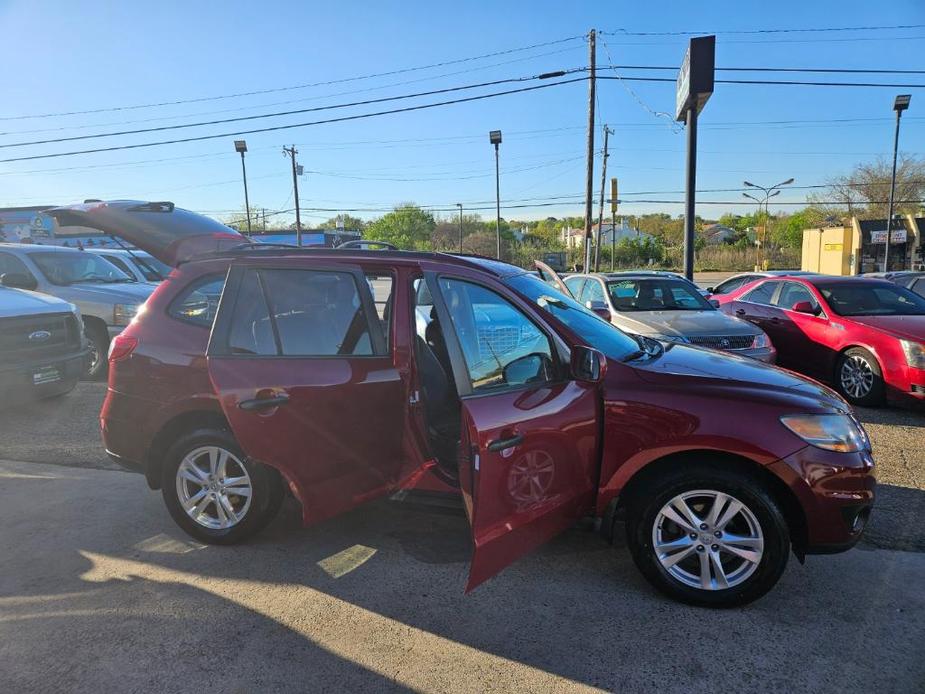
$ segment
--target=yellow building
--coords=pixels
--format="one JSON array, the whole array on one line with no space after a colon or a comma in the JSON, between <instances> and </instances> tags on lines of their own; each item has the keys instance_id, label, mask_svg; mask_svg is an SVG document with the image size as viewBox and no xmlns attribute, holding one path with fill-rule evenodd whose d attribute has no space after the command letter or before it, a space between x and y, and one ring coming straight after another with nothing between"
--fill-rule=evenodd
<instances>
[{"instance_id":1,"label":"yellow building","mask_svg":"<svg viewBox=\"0 0 925 694\"><path fill-rule=\"evenodd\" d=\"M836 275L853 275L881 271L885 244L886 220L859 220L853 216L849 225L804 230L803 235L801 270ZM902 220L902 224L895 223L891 233L890 256L890 270L925 269L925 219L907 215Z\"/></svg>"}]
</instances>

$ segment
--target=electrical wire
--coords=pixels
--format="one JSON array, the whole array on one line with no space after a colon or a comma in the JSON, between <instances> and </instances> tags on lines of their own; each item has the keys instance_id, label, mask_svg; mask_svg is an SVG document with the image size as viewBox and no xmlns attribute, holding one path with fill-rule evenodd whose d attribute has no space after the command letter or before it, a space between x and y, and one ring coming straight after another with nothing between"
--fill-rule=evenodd
<instances>
[{"instance_id":1,"label":"electrical wire","mask_svg":"<svg viewBox=\"0 0 925 694\"><path fill-rule=\"evenodd\" d=\"M723 35L727 34L734 35L770 34L793 33L822 33L862 31L899 30L925 28L925 24L906 24L898 25L808 28L783 28L734 30L692 31L667 31L649 32L631 31L621 28L609 31L599 31L598 34L611 35L644 36L678 36Z\"/></svg>"}]
</instances>

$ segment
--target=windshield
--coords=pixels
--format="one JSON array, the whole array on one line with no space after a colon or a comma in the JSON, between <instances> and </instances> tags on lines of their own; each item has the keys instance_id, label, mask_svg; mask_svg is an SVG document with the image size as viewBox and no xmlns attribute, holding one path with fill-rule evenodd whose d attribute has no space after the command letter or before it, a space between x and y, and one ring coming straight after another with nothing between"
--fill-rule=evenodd
<instances>
[{"instance_id":1,"label":"windshield","mask_svg":"<svg viewBox=\"0 0 925 694\"><path fill-rule=\"evenodd\" d=\"M913 315L925 315L925 299L907 289L898 286L860 282L855 283L837 283L816 285L818 289L826 300L834 313L843 316Z\"/></svg>"},{"instance_id":2,"label":"windshield","mask_svg":"<svg viewBox=\"0 0 925 694\"><path fill-rule=\"evenodd\" d=\"M159 282L166 278L172 270L171 266L164 263L145 253L133 252L131 258L133 263L148 281L153 282Z\"/></svg>"},{"instance_id":3,"label":"windshield","mask_svg":"<svg viewBox=\"0 0 925 694\"><path fill-rule=\"evenodd\" d=\"M587 344L599 350L612 359L623 361L641 354L640 346L635 340L614 326L598 317L570 298L532 274L523 274L506 279L505 283L529 300L535 303L579 335L587 340Z\"/></svg>"},{"instance_id":4,"label":"windshield","mask_svg":"<svg viewBox=\"0 0 925 694\"><path fill-rule=\"evenodd\" d=\"M620 312L665 311L679 311L688 310L693 311L716 310L701 295L696 288L685 281L670 279L628 279L609 282L607 286L615 309Z\"/></svg>"},{"instance_id":5,"label":"windshield","mask_svg":"<svg viewBox=\"0 0 925 694\"><path fill-rule=\"evenodd\" d=\"M85 252L40 252L30 254L30 258L34 261L46 278L53 284L61 286L90 282L117 283L134 282L134 279L111 263L93 253Z\"/></svg>"}]
</instances>

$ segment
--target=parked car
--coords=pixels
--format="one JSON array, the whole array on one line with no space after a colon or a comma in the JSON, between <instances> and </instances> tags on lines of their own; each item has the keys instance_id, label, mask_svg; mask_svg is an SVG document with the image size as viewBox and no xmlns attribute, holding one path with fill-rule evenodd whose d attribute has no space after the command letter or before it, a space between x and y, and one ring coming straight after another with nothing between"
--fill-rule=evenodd
<instances>
[{"instance_id":1,"label":"parked car","mask_svg":"<svg viewBox=\"0 0 925 694\"><path fill-rule=\"evenodd\" d=\"M724 314L704 298L693 283L672 273L654 274L650 273L623 272L571 275L563 280L564 288L583 305L626 332L670 342L679 342L728 351L774 364L776 352L770 339L761 329L746 321Z\"/></svg>"},{"instance_id":2,"label":"parked car","mask_svg":"<svg viewBox=\"0 0 925 694\"><path fill-rule=\"evenodd\" d=\"M104 248L84 249L102 257L139 282L148 283L157 283L166 278L172 268L159 261L149 254L142 251L125 249Z\"/></svg>"},{"instance_id":3,"label":"parked car","mask_svg":"<svg viewBox=\"0 0 925 694\"><path fill-rule=\"evenodd\" d=\"M301 502L303 522L315 523L402 488L426 486L460 496L470 521L474 548L467 589L473 588L585 516L598 517L603 534L611 538L623 518L631 555L649 582L674 598L701 605L739 605L761 596L778 581L790 555L845 550L861 538L874 497L873 463L867 436L843 399L821 384L750 359L627 335L530 273L496 260L419 252L270 248L257 250L226 226L169 204L121 202L49 210L60 221L116 233L177 269L154 292L145 311L112 343L110 382L101 416L103 440L114 460L143 472L182 529L201 541L230 545L254 534L272 518L286 488ZM377 312L371 286L389 294ZM213 318L204 297L222 294Z\"/></svg>"},{"instance_id":4,"label":"parked car","mask_svg":"<svg viewBox=\"0 0 925 694\"><path fill-rule=\"evenodd\" d=\"M888 280L898 285L909 289L920 296L925 297L925 271L896 271L890 272L864 273L863 277L875 278Z\"/></svg>"},{"instance_id":5,"label":"parked car","mask_svg":"<svg viewBox=\"0 0 925 694\"><path fill-rule=\"evenodd\" d=\"M108 367L106 356L111 338L120 333L131 321L156 286L150 284L140 283L106 260L93 253L67 247L26 244L0 244L0 274L7 274L5 285L40 292L74 303L81 312L90 355L86 373L91 378L104 378Z\"/></svg>"},{"instance_id":6,"label":"parked car","mask_svg":"<svg viewBox=\"0 0 925 694\"><path fill-rule=\"evenodd\" d=\"M85 366L87 352L79 310L71 303L44 294L5 287L2 281L8 276L0 273L0 392L4 396L0 400L0 407L18 404L25 398L49 398L63 395L73 390Z\"/></svg>"},{"instance_id":7,"label":"parked car","mask_svg":"<svg viewBox=\"0 0 925 694\"><path fill-rule=\"evenodd\" d=\"M769 334L777 347L779 364L834 384L848 401L856 405L877 406L887 400L925 402L925 299L909 290L887 281L867 278L812 275L804 277L787 277L767 279L744 287L730 295L722 310L755 323Z\"/></svg>"},{"instance_id":8,"label":"parked car","mask_svg":"<svg viewBox=\"0 0 925 694\"><path fill-rule=\"evenodd\" d=\"M772 277L795 276L806 276L816 274L811 272L799 270L772 270L768 271L739 273L728 278L714 287L708 287L706 291L708 298L718 301L721 304L729 300L729 295L744 286L763 278Z\"/></svg>"}]
</instances>

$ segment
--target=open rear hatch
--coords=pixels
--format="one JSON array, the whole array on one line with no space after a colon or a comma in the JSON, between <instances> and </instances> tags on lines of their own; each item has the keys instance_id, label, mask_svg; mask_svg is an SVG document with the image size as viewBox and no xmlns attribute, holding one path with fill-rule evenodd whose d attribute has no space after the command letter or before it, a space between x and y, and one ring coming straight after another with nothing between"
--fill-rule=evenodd
<instances>
[{"instance_id":1,"label":"open rear hatch","mask_svg":"<svg viewBox=\"0 0 925 694\"><path fill-rule=\"evenodd\" d=\"M171 202L107 201L54 208L44 212L56 219L61 227L76 226L92 228L121 239L147 252L164 263L173 267L197 255L224 250L250 242L247 238L235 230L211 218L177 207Z\"/></svg>"}]
</instances>

